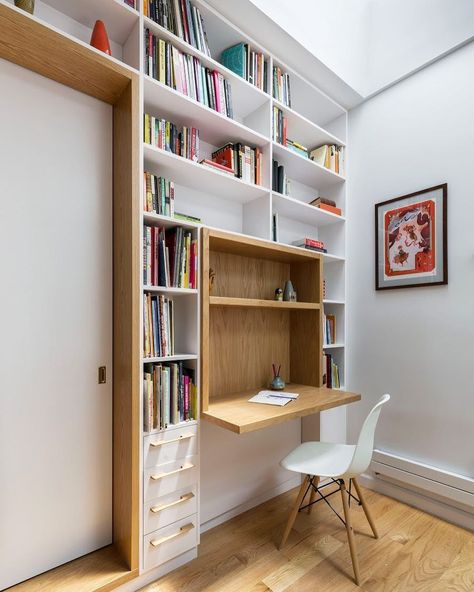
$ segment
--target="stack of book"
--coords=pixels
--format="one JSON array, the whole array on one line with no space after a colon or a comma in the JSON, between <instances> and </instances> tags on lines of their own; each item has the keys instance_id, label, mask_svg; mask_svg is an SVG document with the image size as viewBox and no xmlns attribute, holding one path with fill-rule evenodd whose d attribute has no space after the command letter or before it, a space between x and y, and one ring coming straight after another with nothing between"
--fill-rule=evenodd
<instances>
[{"instance_id":1,"label":"stack of book","mask_svg":"<svg viewBox=\"0 0 474 592\"><path fill-rule=\"evenodd\" d=\"M243 43L239 43L224 50L221 55L221 63L226 67L238 75L265 92L267 92L268 63L263 53L256 52L249 48L248 44Z\"/></svg>"},{"instance_id":2,"label":"stack of book","mask_svg":"<svg viewBox=\"0 0 474 592\"><path fill-rule=\"evenodd\" d=\"M148 17L208 56L211 56L208 43L203 19L198 8L192 5L191 0L143 0L143 4L144 16Z\"/></svg>"},{"instance_id":3,"label":"stack of book","mask_svg":"<svg viewBox=\"0 0 474 592\"><path fill-rule=\"evenodd\" d=\"M343 146L331 145L324 145L313 149L310 153L310 159L318 164L335 172L341 175L344 175L345 169L345 151Z\"/></svg>"},{"instance_id":4,"label":"stack of book","mask_svg":"<svg viewBox=\"0 0 474 592\"><path fill-rule=\"evenodd\" d=\"M156 295L145 293L143 297L143 304L144 352L144 358L164 357L174 355L174 314L173 301L162 294Z\"/></svg>"},{"instance_id":5,"label":"stack of book","mask_svg":"<svg viewBox=\"0 0 474 592\"><path fill-rule=\"evenodd\" d=\"M278 161L273 160L272 173L272 190L281 194L286 195L290 195L290 181L287 176L283 165L279 165Z\"/></svg>"},{"instance_id":6,"label":"stack of book","mask_svg":"<svg viewBox=\"0 0 474 592\"><path fill-rule=\"evenodd\" d=\"M143 401L144 431L149 432L164 429L171 425L197 418L197 387L195 381L195 373L193 369L184 367L183 362L162 364L148 364L144 365Z\"/></svg>"},{"instance_id":7,"label":"stack of book","mask_svg":"<svg viewBox=\"0 0 474 592\"><path fill-rule=\"evenodd\" d=\"M282 110L275 106L273 108L273 141L286 146L287 142L287 118L284 114Z\"/></svg>"},{"instance_id":8,"label":"stack of book","mask_svg":"<svg viewBox=\"0 0 474 592\"><path fill-rule=\"evenodd\" d=\"M273 97L280 102L287 106L291 108L291 100L290 81L289 74L285 73L277 66L273 66Z\"/></svg>"},{"instance_id":9,"label":"stack of book","mask_svg":"<svg viewBox=\"0 0 474 592\"><path fill-rule=\"evenodd\" d=\"M175 212L174 214L174 218L178 220L181 220L186 222L190 222L198 224L200 224L202 220L198 217L194 216L188 214Z\"/></svg>"},{"instance_id":10,"label":"stack of book","mask_svg":"<svg viewBox=\"0 0 474 592\"><path fill-rule=\"evenodd\" d=\"M327 251L322 241L315 239L306 237L292 242L293 245L298 247L319 252L323 252L326 253Z\"/></svg>"},{"instance_id":11,"label":"stack of book","mask_svg":"<svg viewBox=\"0 0 474 592\"><path fill-rule=\"evenodd\" d=\"M163 178L148 172L144 172L144 180L143 189L144 187L143 203L144 211L171 217L174 216L174 183Z\"/></svg>"},{"instance_id":12,"label":"stack of book","mask_svg":"<svg viewBox=\"0 0 474 592\"><path fill-rule=\"evenodd\" d=\"M327 211L340 216L342 215L342 210L336 206L336 201L323 197L319 197L310 202L310 204L322 210Z\"/></svg>"},{"instance_id":13,"label":"stack of book","mask_svg":"<svg viewBox=\"0 0 474 592\"><path fill-rule=\"evenodd\" d=\"M212 153L212 160L206 159L200 162L206 166L218 170L241 179L249 183L262 185L263 157L260 147L253 148L239 143L228 143Z\"/></svg>"},{"instance_id":14,"label":"stack of book","mask_svg":"<svg viewBox=\"0 0 474 592\"><path fill-rule=\"evenodd\" d=\"M338 366L334 361L332 355L328 354L324 354L322 363L323 371L323 383L329 388L340 388L340 383L339 370Z\"/></svg>"},{"instance_id":15,"label":"stack of book","mask_svg":"<svg viewBox=\"0 0 474 592\"><path fill-rule=\"evenodd\" d=\"M193 239L191 231L179 227L168 229L151 226L145 226L143 236L143 282L145 286L157 286L190 289L197 289L197 241Z\"/></svg>"},{"instance_id":16,"label":"stack of book","mask_svg":"<svg viewBox=\"0 0 474 592\"><path fill-rule=\"evenodd\" d=\"M308 158L308 149L299 143L293 140L287 139L286 140L286 147L296 153L305 158Z\"/></svg>"},{"instance_id":17,"label":"stack of book","mask_svg":"<svg viewBox=\"0 0 474 592\"><path fill-rule=\"evenodd\" d=\"M164 119L157 118L148 114L144 114L144 142L177 155L197 162L199 153L199 129L184 127L180 130L176 125Z\"/></svg>"},{"instance_id":18,"label":"stack of book","mask_svg":"<svg viewBox=\"0 0 474 592\"><path fill-rule=\"evenodd\" d=\"M230 118L233 116L231 85L220 73L203 66L198 58L182 52L170 43L158 38L147 28L145 34L145 73L156 80Z\"/></svg>"}]
</instances>

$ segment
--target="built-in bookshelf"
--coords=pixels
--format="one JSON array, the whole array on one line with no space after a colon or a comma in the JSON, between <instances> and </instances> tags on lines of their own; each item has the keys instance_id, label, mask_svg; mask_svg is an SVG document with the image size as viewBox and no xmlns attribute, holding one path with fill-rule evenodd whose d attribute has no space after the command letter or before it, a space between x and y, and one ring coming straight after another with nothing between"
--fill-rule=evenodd
<instances>
[{"instance_id":1,"label":"built-in bookshelf","mask_svg":"<svg viewBox=\"0 0 474 592\"><path fill-rule=\"evenodd\" d=\"M315 299L304 299L299 292L298 302L275 302L269 294L244 295L235 293L212 293L207 309L214 318L239 318L243 314L295 320L296 332L304 330L297 319L320 319L323 312L336 317L337 333L335 342L323 347L322 338L313 343L318 360L312 371L321 373L321 352L330 352L338 366L341 386L345 384L346 236L347 197L345 171L336 172L273 140L273 111L276 106L286 116L287 137L309 149L326 144L347 148L347 111L287 64L282 56L273 55L257 40L251 38L203 0L191 0L202 16L209 46L210 56L144 15L142 1L131 7L122 0L37 0L35 17L21 15L31 23L32 31L43 30L56 41L56 33L75 46L79 55L92 56L79 77L72 77L65 72L61 82L115 104L124 90L113 76L135 77L141 81L132 98L133 126L143 132L144 113L166 119L177 125L199 129L199 156L195 161L154 146L127 132L119 141L127 146L137 139L133 174L140 194L130 196L128 215L137 224L133 232L123 233L135 256L133 351L138 367L127 377L141 400L130 412L140 442L127 440L131 450L139 446L141 462L136 477L140 484L140 500L134 499L129 511L137 512L137 525L130 517L123 535L132 550L123 554L130 570L124 569L129 578L133 569L158 576L195 557L199 536L199 395L195 417L144 430L144 378L151 365L181 364L193 372L197 392L201 395L201 283L194 288L156 285L143 280L143 230L146 225L169 230L179 227L190 231L194 240L200 242L203 227L219 229L238 238L238 250L243 255L247 236L258 238L270 248L285 248L305 237L324 242L325 250L316 257L326 290ZM232 88L232 118L145 74L145 30L199 60L202 66L218 72ZM174 308L174 349L171 356L144 356L144 295L171 300ZM199 163L227 143L248 145L262 152L262 177L259 185ZM267 61L267 93L220 63L222 51L243 42ZM144 210L145 171L174 183L174 211L191 217L185 220ZM112 58L89 47L90 34L97 18L104 21L112 44ZM290 84L291 106L272 96L272 79L274 66L286 74ZM273 159L284 167L289 189L288 196L272 189ZM317 197L328 198L342 211L340 216L309 204ZM318 383L300 379L296 360L292 360L293 373L300 386L319 387ZM105 61L109 65L107 83L101 83L99 70L93 64ZM244 431L268 425L262 420L234 430ZM0 0L0 7L17 12L9 0ZM290 246L290 252L306 256L305 250ZM55 51L52 41L40 58ZM278 231L274 237L274 216L277 215ZM90 84L81 84L81 78L90 78ZM132 503L126 493L123 504ZM245 392L246 384L236 387Z\"/></svg>"}]
</instances>

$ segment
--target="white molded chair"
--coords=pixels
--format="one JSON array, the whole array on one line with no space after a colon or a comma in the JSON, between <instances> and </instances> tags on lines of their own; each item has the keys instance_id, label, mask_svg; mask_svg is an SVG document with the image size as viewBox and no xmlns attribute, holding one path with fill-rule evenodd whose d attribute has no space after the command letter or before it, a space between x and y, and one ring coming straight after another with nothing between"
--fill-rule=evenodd
<instances>
[{"instance_id":1,"label":"white molded chair","mask_svg":"<svg viewBox=\"0 0 474 592\"><path fill-rule=\"evenodd\" d=\"M338 444L318 442L304 442L280 462L285 469L305 475L294 506L290 514L280 545L280 549L284 546L299 511L307 509L310 514L313 505L319 501L324 500L339 517L346 527L356 584L359 585L360 575L350 514L350 502L351 498L358 502L362 506L375 538L378 538L376 528L356 478L367 470L372 459L375 431L382 406L390 399L390 394L384 394L370 412L365 420L359 435L357 445ZM334 510L326 498L340 490L344 513L344 519ZM339 488L324 496L321 490L328 485L337 483ZM319 482L321 478L331 478L330 482L320 487ZM309 503L304 506L304 500L309 491L311 491ZM357 499L351 492L352 482L358 495Z\"/></svg>"}]
</instances>

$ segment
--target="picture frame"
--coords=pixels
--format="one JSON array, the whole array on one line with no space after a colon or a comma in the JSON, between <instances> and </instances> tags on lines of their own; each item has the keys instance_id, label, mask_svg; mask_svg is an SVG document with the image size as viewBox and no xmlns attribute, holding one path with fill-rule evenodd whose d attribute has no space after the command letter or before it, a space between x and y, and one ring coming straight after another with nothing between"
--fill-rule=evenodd
<instances>
[{"instance_id":1,"label":"picture frame","mask_svg":"<svg viewBox=\"0 0 474 592\"><path fill-rule=\"evenodd\" d=\"M447 183L445 183L375 204L375 289L380 290L443 285L448 284L447 206Z\"/></svg>"}]
</instances>

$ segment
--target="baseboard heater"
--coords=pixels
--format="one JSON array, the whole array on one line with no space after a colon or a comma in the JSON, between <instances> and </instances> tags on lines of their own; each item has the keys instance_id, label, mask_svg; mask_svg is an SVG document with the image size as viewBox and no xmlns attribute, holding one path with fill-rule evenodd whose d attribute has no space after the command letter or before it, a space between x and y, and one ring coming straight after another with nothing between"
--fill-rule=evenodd
<instances>
[{"instance_id":1,"label":"baseboard heater","mask_svg":"<svg viewBox=\"0 0 474 592\"><path fill-rule=\"evenodd\" d=\"M404 488L413 490L421 494L444 502L470 513L474 513L474 479L411 460L389 453L378 450L374 450L371 468L376 478L389 482Z\"/></svg>"}]
</instances>

